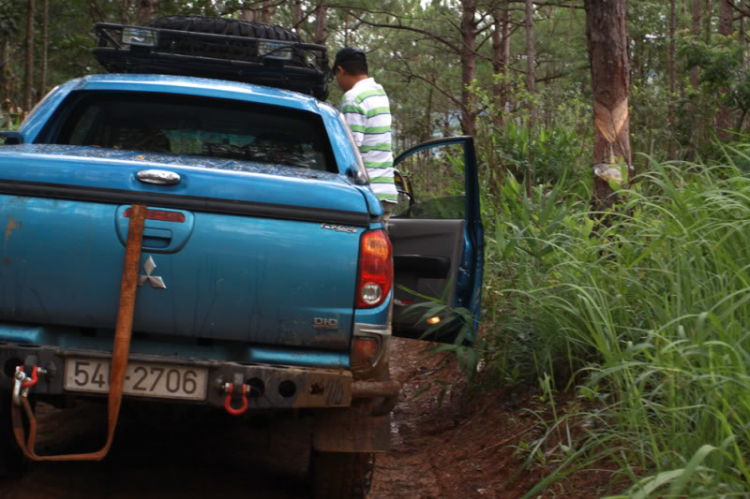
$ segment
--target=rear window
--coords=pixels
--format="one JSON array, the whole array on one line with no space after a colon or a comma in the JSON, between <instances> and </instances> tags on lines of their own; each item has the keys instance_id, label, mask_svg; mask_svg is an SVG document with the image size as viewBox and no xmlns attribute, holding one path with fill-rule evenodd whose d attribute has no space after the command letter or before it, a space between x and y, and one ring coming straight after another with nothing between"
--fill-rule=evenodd
<instances>
[{"instance_id":1,"label":"rear window","mask_svg":"<svg viewBox=\"0 0 750 499\"><path fill-rule=\"evenodd\" d=\"M337 170L322 119L316 114L275 106L209 98L168 94L109 92L96 92L72 97L72 113L68 111L55 143L168 154L198 156L264 163L333 172Z\"/></svg>"}]
</instances>

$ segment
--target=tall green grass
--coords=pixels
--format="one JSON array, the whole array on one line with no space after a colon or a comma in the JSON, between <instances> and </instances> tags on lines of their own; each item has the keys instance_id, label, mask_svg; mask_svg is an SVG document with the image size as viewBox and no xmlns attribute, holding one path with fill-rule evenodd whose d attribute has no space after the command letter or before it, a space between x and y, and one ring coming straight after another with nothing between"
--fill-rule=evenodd
<instances>
[{"instance_id":1,"label":"tall green grass","mask_svg":"<svg viewBox=\"0 0 750 499\"><path fill-rule=\"evenodd\" d=\"M623 203L608 214L591 214L586 199L565 198L565 186L536 190L534 198L528 200L512 177L500 188L488 226L484 345L489 367L501 381L516 381L529 376L556 381L558 389L574 387L582 399L590 399L588 412L558 416L548 435L569 427L573 419L583 420L583 437L567 444L568 455L538 489L585 463L591 464L603 457L618 466L620 497L750 497L750 195L750 179L732 164L711 167L672 163L652 166L623 197Z\"/></svg>"}]
</instances>

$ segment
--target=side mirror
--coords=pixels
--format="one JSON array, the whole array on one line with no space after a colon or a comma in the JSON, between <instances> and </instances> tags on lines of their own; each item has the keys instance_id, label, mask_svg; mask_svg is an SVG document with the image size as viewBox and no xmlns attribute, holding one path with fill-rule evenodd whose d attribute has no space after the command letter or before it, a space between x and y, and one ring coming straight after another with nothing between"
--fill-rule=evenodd
<instances>
[{"instance_id":1,"label":"side mirror","mask_svg":"<svg viewBox=\"0 0 750 499\"><path fill-rule=\"evenodd\" d=\"M357 168L352 166L346 169L346 175L352 178L357 185L366 185L369 183L369 179L365 173L361 171Z\"/></svg>"},{"instance_id":2,"label":"side mirror","mask_svg":"<svg viewBox=\"0 0 750 499\"><path fill-rule=\"evenodd\" d=\"M4 145L14 145L23 144L25 141L24 137L21 133L14 131L0 131L0 140L4 140Z\"/></svg>"}]
</instances>

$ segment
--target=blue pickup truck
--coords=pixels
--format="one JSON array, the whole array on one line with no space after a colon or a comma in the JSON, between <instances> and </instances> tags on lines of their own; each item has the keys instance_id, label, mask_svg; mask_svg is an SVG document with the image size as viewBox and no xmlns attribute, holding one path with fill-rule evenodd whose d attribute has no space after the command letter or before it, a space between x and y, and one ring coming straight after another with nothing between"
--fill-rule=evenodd
<instances>
[{"instance_id":1,"label":"blue pickup truck","mask_svg":"<svg viewBox=\"0 0 750 499\"><path fill-rule=\"evenodd\" d=\"M339 111L308 94L227 79L132 73L87 76L62 84L45 97L16 132L4 132L0 158L0 474L20 473L34 452L18 439L30 429L26 413L19 427L16 405L40 400L61 407L75 397L106 401L126 249L134 205L146 206L129 351L122 389L126 402L213 407L237 417L283 415L306 429L312 486L316 497L350 498L367 496L375 453L389 450L390 412L398 398L399 385L388 376L390 335L419 338L430 326L402 312L425 296L441 296L479 316L483 252L475 153L471 137L437 139L402 153L396 161L449 162L460 178L443 205L440 192L425 194L422 210L416 178L411 181L412 200L384 226L380 204L368 187L368 176Z\"/></svg>"}]
</instances>

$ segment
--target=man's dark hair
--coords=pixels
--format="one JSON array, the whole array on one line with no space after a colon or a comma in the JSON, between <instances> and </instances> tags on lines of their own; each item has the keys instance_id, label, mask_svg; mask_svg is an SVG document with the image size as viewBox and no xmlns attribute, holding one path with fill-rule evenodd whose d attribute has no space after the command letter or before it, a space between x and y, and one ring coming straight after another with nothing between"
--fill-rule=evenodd
<instances>
[{"instance_id":1,"label":"man's dark hair","mask_svg":"<svg viewBox=\"0 0 750 499\"><path fill-rule=\"evenodd\" d=\"M353 60L355 61L350 61L339 63L339 67L343 68L348 74L355 75L368 75L368 65L366 60Z\"/></svg>"},{"instance_id":2,"label":"man's dark hair","mask_svg":"<svg viewBox=\"0 0 750 499\"><path fill-rule=\"evenodd\" d=\"M348 74L355 75L368 75L368 66L365 53L361 49L349 47L346 47L338 52L335 59L333 67L334 73L338 67L342 67Z\"/></svg>"}]
</instances>

